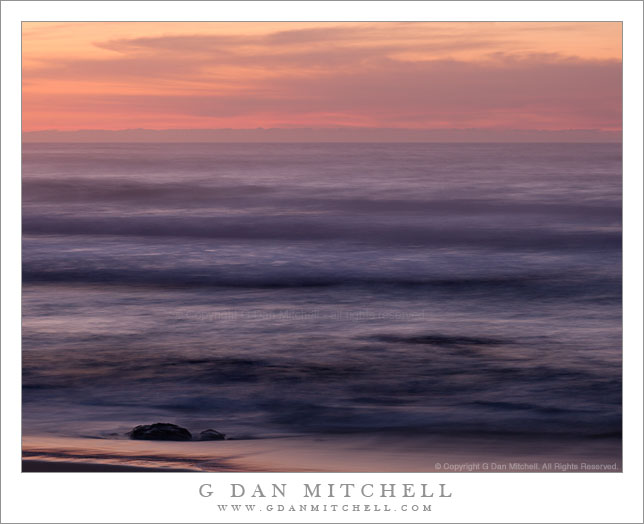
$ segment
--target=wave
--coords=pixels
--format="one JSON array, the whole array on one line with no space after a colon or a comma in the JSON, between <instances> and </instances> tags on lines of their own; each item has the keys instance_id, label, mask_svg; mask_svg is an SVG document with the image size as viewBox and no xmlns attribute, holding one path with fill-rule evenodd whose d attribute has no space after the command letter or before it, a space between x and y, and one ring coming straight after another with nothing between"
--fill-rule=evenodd
<instances>
[{"instance_id":1,"label":"wave","mask_svg":"<svg viewBox=\"0 0 644 524\"><path fill-rule=\"evenodd\" d=\"M479 335L458 335L442 332L407 334L396 333L376 335L370 345L358 339L345 339L341 350L352 358L338 359L325 342L313 359L295 355L242 356L218 354L185 356L182 351L136 350L128 344L126 358L117 352L107 359L102 351L85 353L82 359L73 359L73 347L56 356L67 362L65 368L52 372L51 362L26 354L23 378L23 397L26 405L42 403L68 405L70 401L91 411L106 410L130 414L158 412L175 417L200 417L226 413L227 423L238 426L237 433L245 432L260 419L269 425L259 424L265 431L278 427L291 433L385 432L478 433L563 433L600 436L621 431L621 384L619 367L561 367L555 363L526 366L497 354L497 345L515 346L519 352L528 347L543 348L543 342L526 339L515 341ZM425 345L440 348L428 356ZM395 349L402 344L412 346L401 352ZM469 346L472 352L458 351Z\"/></svg>"},{"instance_id":2,"label":"wave","mask_svg":"<svg viewBox=\"0 0 644 524\"><path fill-rule=\"evenodd\" d=\"M466 247L495 249L570 250L580 249L619 250L621 246L621 231L600 229L560 230L525 226L521 227L514 223L503 228L493 224L468 227L456 227L452 225L421 225L413 222L405 223L380 223L371 221L313 218L301 216L290 216L278 217L269 215L238 218L234 217L175 217L171 216L94 218L78 216L72 218L45 216L27 216L23 218L23 233L35 235L106 235L120 237L137 236L142 237L263 240L296 241L345 241L354 243L438 247Z\"/></svg>"},{"instance_id":3,"label":"wave","mask_svg":"<svg viewBox=\"0 0 644 524\"><path fill-rule=\"evenodd\" d=\"M493 338L477 337L457 336L437 334L429 334L427 335L407 336L381 335L374 337L377 340L385 342L397 343L420 344L424 344L438 346L446 346L489 345L499 345L508 343L508 341Z\"/></svg>"},{"instance_id":4,"label":"wave","mask_svg":"<svg viewBox=\"0 0 644 524\"><path fill-rule=\"evenodd\" d=\"M413 275L389 273L363 275L335 273L329 274L291 270L283 272L271 272L220 270L209 268L194 268L187 270L151 270L146 268L122 269L45 268L26 263L23 268L22 281L26 284L48 283L57 284L128 286L151 287L169 289L193 289L213 287L273 289L354 287L359 288L390 288L438 290L453 293L476 293L480 292L524 294L524 300L533 295L587 298L595 295L605 301L620 300L619 290L611 279L575 274L532 275L528 274L509 276L487 277L464 276L460 277L421 277ZM413 343L433 343L429 340L408 340Z\"/></svg>"},{"instance_id":5,"label":"wave","mask_svg":"<svg viewBox=\"0 0 644 524\"><path fill-rule=\"evenodd\" d=\"M191 209L206 205L221 205L236 209L270 208L279 211L288 210L341 212L351 214L421 214L425 216L484 215L510 215L514 217L528 215L540 215L545 217L574 218L607 221L617 224L621 223L621 202L607 199L595 200L591 203L565 201L559 202L540 200L513 201L487 196L483 198L446 198L442 199L362 197L336 196L304 196L313 189L298 187L251 184L218 186L180 183L127 180L120 178L31 178L24 179L22 187L23 201L27 203L88 204L109 203L135 204L137 210L146 209L162 206L178 206L184 209Z\"/></svg>"}]
</instances>

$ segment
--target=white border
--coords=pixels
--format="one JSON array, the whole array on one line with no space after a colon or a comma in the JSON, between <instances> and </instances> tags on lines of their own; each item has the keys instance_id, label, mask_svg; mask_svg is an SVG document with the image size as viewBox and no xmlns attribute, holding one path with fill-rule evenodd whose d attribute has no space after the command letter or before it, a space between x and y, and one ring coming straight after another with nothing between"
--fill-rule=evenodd
<instances>
[{"instance_id":1,"label":"white border","mask_svg":"<svg viewBox=\"0 0 644 524\"><path fill-rule=\"evenodd\" d=\"M432 521L447 522L642 522L642 29L642 2L213 2L46 2L2 2L2 415L2 522L265 522L340 521L367 522ZM616 474L384 474L135 474L20 474L20 301L21 242L20 231L20 22L24 20L256 20L350 20L550 21L576 20L593 21L623 21L624 47L624 321L624 473ZM200 483L209 482L217 489L232 482L256 483L261 482L286 482L293 485L305 482L418 482L446 482L454 494L430 514L321 513L317 516L296 513L220 514L215 509L215 500L198 498L196 491Z\"/></svg>"}]
</instances>

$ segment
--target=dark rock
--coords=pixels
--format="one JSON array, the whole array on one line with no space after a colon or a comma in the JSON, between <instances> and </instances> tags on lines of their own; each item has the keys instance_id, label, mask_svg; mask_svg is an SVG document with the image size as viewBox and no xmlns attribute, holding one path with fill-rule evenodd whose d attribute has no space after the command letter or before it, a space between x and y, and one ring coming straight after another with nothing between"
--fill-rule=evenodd
<instances>
[{"instance_id":1,"label":"dark rock","mask_svg":"<svg viewBox=\"0 0 644 524\"><path fill-rule=\"evenodd\" d=\"M203 431L200 433L200 440L204 441L207 440L225 440L225 434L223 434L215 430L212 429L208 429Z\"/></svg>"},{"instance_id":2,"label":"dark rock","mask_svg":"<svg viewBox=\"0 0 644 524\"><path fill-rule=\"evenodd\" d=\"M186 429L176 425L167 423L156 423L151 425L140 425L135 427L131 432L127 433L130 439L139 440L152 440L175 441L188 441L192 439L191 433Z\"/></svg>"}]
</instances>

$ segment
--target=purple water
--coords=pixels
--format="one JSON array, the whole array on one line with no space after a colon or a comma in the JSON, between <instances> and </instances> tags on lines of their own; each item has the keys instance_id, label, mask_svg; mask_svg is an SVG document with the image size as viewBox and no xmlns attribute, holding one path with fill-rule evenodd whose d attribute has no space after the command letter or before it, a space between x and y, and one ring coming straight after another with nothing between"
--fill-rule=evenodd
<instances>
[{"instance_id":1,"label":"purple water","mask_svg":"<svg viewBox=\"0 0 644 524\"><path fill-rule=\"evenodd\" d=\"M584 437L620 434L621 428L621 144L23 144L23 432L74 436L119 434L137 424L168 421L188 427L212 427L238 438L310 433L371 432L562 435Z\"/></svg>"}]
</instances>

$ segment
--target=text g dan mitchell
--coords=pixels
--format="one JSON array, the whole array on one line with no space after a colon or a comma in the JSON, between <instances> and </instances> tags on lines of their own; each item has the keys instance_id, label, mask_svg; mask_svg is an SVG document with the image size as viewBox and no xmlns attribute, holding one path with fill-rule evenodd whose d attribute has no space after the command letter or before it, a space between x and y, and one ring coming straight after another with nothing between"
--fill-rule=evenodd
<instances>
[{"instance_id":1,"label":"text g dan mitchell","mask_svg":"<svg viewBox=\"0 0 644 524\"><path fill-rule=\"evenodd\" d=\"M206 483L199 486L199 495L204 498L221 496L233 498L283 498L291 495L302 496L306 498L350 498L354 496L369 498L414 498L451 498L452 494L446 484L374 483L357 484L353 483L321 484L301 484L295 487L287 484L259 484L247 485L239 483L231 483L224 487L223 491L213 489L211 484Z\"/></svg>"}]
</instances>

